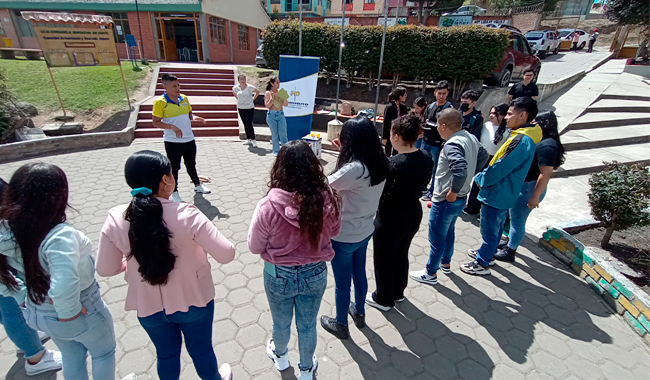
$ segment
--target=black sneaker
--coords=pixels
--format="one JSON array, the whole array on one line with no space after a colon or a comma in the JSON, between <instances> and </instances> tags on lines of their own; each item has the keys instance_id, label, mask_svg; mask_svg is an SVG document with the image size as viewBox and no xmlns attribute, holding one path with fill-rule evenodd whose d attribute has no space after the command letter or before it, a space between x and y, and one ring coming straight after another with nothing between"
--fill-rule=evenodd
<instances>
[{"instance_id":1,"label":"black sneaker","mask_svg":"<svg viewBox=\"0 0 650 380\"><path fill-rule=\"evenodd\" d=\"M481 265L475 260L474 261L461 265L460 269L464 272L468 274L475 275L479 275L483 276L490 275L491 271L489 267L484 267Z\"/></svg>"},{"instance_id":2,"label":"black sneaker","mask_svg":"<svg viewBox=\"0 0 650 380\"><path fill-rule=\"evenodd\" d=\"M349 308L349 314L354 322L357 328L361 329L362 328L366 326L365 321L365 315L358 314L355 309L355 304L351 301Z\"/></svg>"},{"instance_id":3,"label":"black sneaker","mask_svg":"<svg viewBox=\"0 0 650 380\"><path fill-rule=\"evenodd\" d=\"M472 249L468 250L468 257L474 260L477 260L477 254L478 250L475 250ZM494 266L496 263L495 259L493 257L489 264L489 266Z\"/></svg>"},{"instance_id":4,"label":"black sneaker","mask_svg":"<svg viewBox=\"0 0 650 380\"><path fill-rule=\"evenodd\" d=\"M494 255L494 259L499 261L510 262L510 263L515 262L516 250L510 248L506 246L505 248L501 249Z\"/></svg>"},{"instance_id":5,"label":"black sneaker","mask_svg":"<svg viewBox=\"0 0 650 380\"><path fill-rule=\"evenodd\" d=\"M328 332L340 339L345 339L349 338L349 330L348 326L343 326L338 323L335 318L333 318L326 316L321 316L320 322L322 327Z\"/></svg>"},{"instance_id":6,"label":"black sneaker","mask_svg":"<svg viewBox=\"0 0 650 380\"><path fill-rule=\"evenodd\" d=\"M502 249L506 247L509 241L509 237L502 235L500 242L498 246L498 249Z\"/></svg>"}]
</instances>

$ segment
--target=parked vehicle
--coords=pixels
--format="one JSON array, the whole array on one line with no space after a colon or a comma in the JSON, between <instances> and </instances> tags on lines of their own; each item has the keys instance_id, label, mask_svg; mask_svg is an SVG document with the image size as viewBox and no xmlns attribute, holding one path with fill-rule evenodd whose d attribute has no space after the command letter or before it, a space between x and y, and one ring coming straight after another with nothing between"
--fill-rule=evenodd
<instances>
[{"instance_id":1,"label":"parked vehicle","mask_svg":"<svg viewBox=\"0 0 650 380\"><path fill-rule=\"evenodd\" d=\"M475 16L487 15L487 10L478 6L474 5L467 5L459 8L454 12L448 15L477 15Z\"/></svg>"},{"instance_id":2,"label":"parked vehicle","mask_svg":"<svg viewBox=\"0 0 650 380\"><path fill-rule=\"evenodd\" d=\"M257 48L255 62L257 67L266 67L266 62L263 56L263 44L259 44L261 45Z\"/></svg>"},{"instance_id":3,"label":"parked vehicle","mask_svg":"<svg viewBox=\"0 0 650 380\"><path fill-rule=\"evenodd\" d=\"M577 33L580 35L578 45L579 50L583 49L588 43L590 35L583 30L579 29L575 29L575 33ZM559 29L557 32L561 40L573 41L573 37L574 29Z\"/></svg>"},{"instance_id":4,"label":"parked vehicle","mask_svg":"<svg viewBox=\"0 0 650 380\"><path fill-rule=\"evenodd\" d=\"M510 32L510 44L506 51L502 60L498 66L486 81L490 84L502 87L507 87L511 81L518 80L523 77L523 71L528 68L532 68L535 73L535 82L541 68L541 60L535 55L535 51L531 48L528 41L524 35L513 28L507 28Z\"/></svg>"},{"instance_id":5,"label":"parked vehicle","mask_svg":"<svg viewBox=\"0 0 650 380\"><path fill-rule=\"evenodd\" d=\"M560 47L561 40L555 32L551 30L545 30L541 31L530 31L524 34L529 43L532 49L535 50L540 59L544 59L548 55L552 53L558 54Z\"/></svg>"}]
</instances>

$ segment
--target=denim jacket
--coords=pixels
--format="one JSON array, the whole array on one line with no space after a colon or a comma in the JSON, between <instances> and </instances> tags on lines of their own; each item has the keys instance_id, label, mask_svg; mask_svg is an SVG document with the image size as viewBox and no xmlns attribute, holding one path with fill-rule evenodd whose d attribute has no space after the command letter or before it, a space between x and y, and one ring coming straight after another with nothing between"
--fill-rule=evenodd
<instances>
[{"instance_id":1,"label":"denim jacket","mask_svg":"<svg viewBox=\"0 0 650 380\"><path fill-rule=\"evenodd\" d=\"M92 255L92 244L89 238L69 224L65 223L59 223L45 237L39 248L39 261L44 271L50 275L50 288L48 292L48 296L52 302L59 318L64 319L76 316L81 310L80 292L92 285L95 280L94 259ZM13 234L6 221L0 221L0 254L7 256L9 265L18 272L16 278L20 288L15 292L0 283L0 295L14 297L19 304L34 304L27 295L22 254L14 239Z\"/></svg>"}]
</instances>

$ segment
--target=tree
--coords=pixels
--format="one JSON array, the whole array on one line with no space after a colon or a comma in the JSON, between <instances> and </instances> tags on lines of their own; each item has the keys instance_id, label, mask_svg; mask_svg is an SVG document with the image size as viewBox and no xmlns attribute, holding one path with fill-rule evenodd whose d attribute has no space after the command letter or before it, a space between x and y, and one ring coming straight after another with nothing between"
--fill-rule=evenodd
<instances>
[{"instance_id":1,"label":"tree","mask_svg":"<svg viewBox=\"0 0 650 380\"><path fill-rule=\"evenodd\" d=\"M641 39L639 55L643 59L647 59L650 46L650 3L646 0L611 0L607 2L606 15L610 20L620 25L633 25L641 27L640 37Z\"/></svg>"},{"instance_id":2,"label":"tree","mask_svg":"<svg viewBox=\"0 0 650 380\"><path fill-rule=\"evenodd\" d=\"M606 231L601 241L601 246L604 250L608 247L611 236L615 230L622 230L632 227L650 225L650 172L641 164L626 165L614 161L605 163L605 170L599 173L592 174L589 183L591 187L588 197L594 218L604 224Z\"/></svg>"},{"instance_id":3,"label":"tree","mask_svg":"<svg viewBox=\"0 0 650 380\"><path fill-rule=\"evenodd\" d=\"M6 76L4 70L0 68L0 142L6 141L14 133L13 128L14 121L11 112L11 108L14 101L13 97L6 84Z\"/></svg>"}]
</instances>

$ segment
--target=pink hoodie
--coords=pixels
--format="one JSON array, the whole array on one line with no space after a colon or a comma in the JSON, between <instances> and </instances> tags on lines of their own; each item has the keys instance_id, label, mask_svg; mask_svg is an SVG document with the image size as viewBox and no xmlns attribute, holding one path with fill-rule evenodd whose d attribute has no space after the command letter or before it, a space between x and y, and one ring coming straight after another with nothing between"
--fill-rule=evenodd
<instances>
[{"instance_id":1,"label":"pink hoodie","mask_svg":"<svg viewBox=\"0 0 650 380\"><path fill-rule=\"evenodd\" d=\"M327 197L324 206L324 222L320 240L320 248L313 252L307 239L300 236L299 217L299 209L292 201L292 193L280 189L274 188L259 202L253 215L248 234L248 246L252 253L261 255L262 259L270 263L283 266L303 265L323 261L330 261L334 256L334 251L331 245L331 238L339 233L341 225L341 213L336 214L335 209Z\"/></svg>"}]
</instances>

